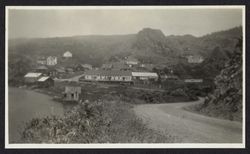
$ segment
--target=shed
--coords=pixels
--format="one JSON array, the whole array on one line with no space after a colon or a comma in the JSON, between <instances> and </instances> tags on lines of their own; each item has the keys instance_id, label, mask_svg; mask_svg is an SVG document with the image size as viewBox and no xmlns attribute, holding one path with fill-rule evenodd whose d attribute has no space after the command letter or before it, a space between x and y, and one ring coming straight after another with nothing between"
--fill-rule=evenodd
<instances>
[{"instance_id":1,"label":"shed","mask_svg":"<svg viewBox=\"0 0 250 154\"><path fill-rule=\"evenodd\" d=\"M25 82L28 83L35 83L42 75L42 73L29 72L31 73L27 73L24 77Z\"/></svg>"},{"instance_id":2,"label":"shed","mask_svg":"<svg viewBox=\"0 0 250 154\"><path fill-rule=\"evenodd\" d=\"M44 77L39 78L37 81L39 87L45 87L43 88L48 87L49 87L54 85L54 81L51 77L47 76L42 76Z\"/></svg>"},{"instance_id":3,"label":"shed","mask_svg":"<svg viewBox=\"0 0 250 154\"><path fill-rule=\"evenodd\" d=\"M80 97L81 91L81 87L77 86L66 86L65 88L64 95L63 99L66 101L78 101Z\"/></svg>"}]
</instances>

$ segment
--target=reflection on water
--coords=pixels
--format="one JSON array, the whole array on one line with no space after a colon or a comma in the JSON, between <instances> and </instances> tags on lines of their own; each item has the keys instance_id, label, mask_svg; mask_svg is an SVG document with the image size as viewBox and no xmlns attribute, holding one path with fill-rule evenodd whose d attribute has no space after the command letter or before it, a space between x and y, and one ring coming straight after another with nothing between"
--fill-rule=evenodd
<instances>
[{"instance_id":1,"label":"reflection on water","mask_svg":"<svg viewBox=\"0 0 250 154\"><path fill-rule=\"evenodd\" d=\"M59 115L57 116L63 115L64 111L64 107L61 103L53 101L49 96L43 94L28 90L26 90L18 88L9 88L9 141L10 143L17 142L20 138L20 132L22 132L25 123L33 118L45 117L51 115Z\"/></svg>"}]
</instances>

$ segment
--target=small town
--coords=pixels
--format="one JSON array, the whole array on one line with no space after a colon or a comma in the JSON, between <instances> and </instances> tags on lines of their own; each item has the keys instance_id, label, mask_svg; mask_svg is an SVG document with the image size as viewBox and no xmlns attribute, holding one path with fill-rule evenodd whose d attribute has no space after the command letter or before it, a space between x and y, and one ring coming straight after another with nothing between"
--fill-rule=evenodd
<instances>
[{"instance_id":1,"label":"small town","mask_svg":"<svg viewBox=\"0 0 250 154\"><path fill-rule=\"evenodd\" d=\"M138 10L134 8L130 10L124 9L107 9L100 10L96 9L49 10L9 9L8 45L7 78L6 111L8 134L7 139L8 145L12 145L49 144L53 145L62 144L80 144L84 146L88 144L97 144L101 146L112 143L134 143L153 144L184 143L195 144L199 143L226 144L238 144L243 142L244 102L244 64L244 40L243 35L244 29L241 9L210 9L161 9L154 11L147 9ZM202 12L197 15L196 11Z\"/></svg>"},{"instance_id":2,"label":"small town","mask_svg":"<svg viewBox=\"0 0 250 154\"><path fill-rule=\"evenodd\" d=\"M61 99L65 101L79 101L81 98L81 84L91 82L97 83L98 82L108 84L128 85L133 87L150 88L159 89L163 86L159 83L159 80L166 81L181 80L183 83L190 84L202 84L204 79L190 79L192 78L180 79L178 76L174 75L172 70L169 70L169 74L153 72L154 64L145 64L141 63L135 58L129 57L125 57L118 62L114 62L103 64L100 68L94 67L90 64L72 64L73 55L70 51L66 51L61 57L53 56L49 56L47 57L43 56L37 58L37 66L25 75L24 78L25 85L32 87L43 88L56 87L64 84L65 91L61 94ZM201 63L204 60L200 57L192 56L188 56L187 59L188 63L197 64Z\"/></svg>"}]
</instances>

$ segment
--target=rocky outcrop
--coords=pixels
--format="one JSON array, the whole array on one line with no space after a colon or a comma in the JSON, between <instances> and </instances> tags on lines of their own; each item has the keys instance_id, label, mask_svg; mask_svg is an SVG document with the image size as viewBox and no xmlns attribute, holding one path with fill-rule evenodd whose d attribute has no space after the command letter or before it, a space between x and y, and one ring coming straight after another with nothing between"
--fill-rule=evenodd
<instances>
[{"instance_id":1,"label":"rocky outcrop","mask_svg":"<svg viewBox=\"0 0 250 154\"><path fill-rule=\"evenodd\" d=\"M136 41L133 46L135 49L140 50L148 51L157 53L158 54L167 54L172 50L167 46L166 39L166 38L162 31L160 30L148 28L144 28L144 29L138 32Z\"/></svg>"},{"instance_id":2,"label":"rocky outcrop","mask_svg":"<svg viewBox=\"0 0 250 154\"><path fill-rule=\"evenodd\" d=\"M238 121L242 119L242 40L239 40L239 43L237 44L232 57L228 62L226 62L224 69L222 69L221 73L215 78L215 82L216 88L213 93L209 95L209 96L205 102L203 110L209 114L212 115L221 117L232 120L238 120Z\"/></svg>"}]
</instances>

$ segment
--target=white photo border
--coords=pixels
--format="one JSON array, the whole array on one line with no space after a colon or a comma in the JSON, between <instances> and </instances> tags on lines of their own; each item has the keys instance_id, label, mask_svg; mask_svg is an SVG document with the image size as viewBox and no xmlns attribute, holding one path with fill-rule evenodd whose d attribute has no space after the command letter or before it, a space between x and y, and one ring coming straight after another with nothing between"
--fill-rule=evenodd
<instances>
[{"instance_id":1,"label":"white photo border","mask_svg":"<svg viewBox=\"0 0 250 154\"><path fill-rule=\"evenodd\" d=\"M246 53L246 33L245 29L246 21L245 5L194 5L188 6L182 5L174 6L169 6L6 6L5 9L5 148L8 149L58 149L116 149L120 148L135 149L139 148L148 149L154 149L191 148L227 148L232 149L245 148L246 144L246 129L245 131L246 125L246 86ZM220 143L147 143L143 144L139 143L117 144L64 144L24 144L26 143L19 144L15 144L9 143L9 135L8 112L8 20L8 16L9 10L13 9L24 10L59 10L57 9L69 10L73 9L75 10L88 9L86 10L101 9L114 9L112 10L121 9L133 9L137 10L144 9L179 9L183 10L184 9L242 9L242 15L243 49L242 57L243 75L242 82L243 88L242 115L243 119L242 124L242 143L226 143L228 144Z\"/></svg>"}]
</instances>

